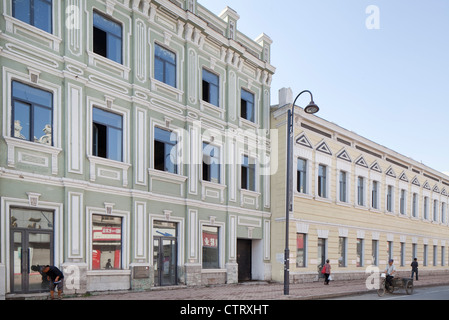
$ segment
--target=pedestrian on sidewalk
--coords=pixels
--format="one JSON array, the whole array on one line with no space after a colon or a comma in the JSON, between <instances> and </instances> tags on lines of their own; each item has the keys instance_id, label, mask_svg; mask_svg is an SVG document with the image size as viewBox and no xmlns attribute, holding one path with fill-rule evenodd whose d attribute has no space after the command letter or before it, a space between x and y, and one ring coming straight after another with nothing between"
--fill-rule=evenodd
<instances>
[{"instance_id":1,"label":"pedestrian on sidewalk","mask_svg":"<svg viewBox=\"0 0 449 320\"><path fill-rule=\"evenodd\" d=\"M58 299L62 299L63 287L63 282L64 276L61 270L60 271L57 267L53 266L46 265L42 270L47 276L48 281L49 279L50 285L50 295L52 300L54 300L54 293L56 287L58 290Z\"/></svg>"},{"instance_id":2,"label":"pedestrian on sidewalk","mask_svg":"<svg viewBox=\"0 0 449 320\"><path fill-rule=\"evenodd\" d=\"M414 278L414 274L416 274L416 279L418 282L418 265L417 258L414 258L414 260L411 264L412 269L411 276L412 280Z\"/></svg>"},{"instance_id":3,"label":"pedestrian on sidewalk","mask_svg":"<svg viewBox=\"0 0 449 320\"><path fill-rule=\"evenodd\" d=\"M327 259L326 262L323 267L324 271L325 280L324 283L325 285L329 285L329 283L330 279L329 279L331 272L331 266L329 262L329 259Z\"/></svg>"}]
</instances>

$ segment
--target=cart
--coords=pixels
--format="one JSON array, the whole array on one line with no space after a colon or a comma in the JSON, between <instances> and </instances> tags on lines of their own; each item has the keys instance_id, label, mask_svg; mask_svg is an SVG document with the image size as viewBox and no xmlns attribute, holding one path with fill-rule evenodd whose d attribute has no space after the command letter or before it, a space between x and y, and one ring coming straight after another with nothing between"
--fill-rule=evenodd
<instances>
[{"instance_id":1,"label":"cart","mask_svg":"<svg viewBox=\"0 0 449 320\"><path fill-rule=\"evenodd\" d=\"M386 278L385 274L381 274L381 279L380 286L377 292L379 296L384 296L385 292L392 293L397 290L401 288L405 289L406 294L409 295L413 294L414 289L413 278L406 278L396 277L392 279L392 284L391 286L386 283Z\"/></svg>"}]
</instances>

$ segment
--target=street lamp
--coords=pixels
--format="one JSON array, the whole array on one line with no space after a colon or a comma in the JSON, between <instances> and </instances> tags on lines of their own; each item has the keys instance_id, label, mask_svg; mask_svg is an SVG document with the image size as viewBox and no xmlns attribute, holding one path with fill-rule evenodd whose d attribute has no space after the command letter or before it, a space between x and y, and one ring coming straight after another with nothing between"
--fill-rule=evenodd
<instances>
[{"instance_id":1,"label":"street lamp","mask_svg":"<svg viewBox=\"0 0 449 320\"><path fill-rule=\"evenodd\" d=\"M293 145L294 123L294 114L295 104L297 100L301 95L305 93L309 93L311 97L311 101L304 110L305 113L310 114L314 114L319 111L319 107L314 103L312 93L308 90L304 90L296 97L292 105L291 110L288 110L287 139L287 165L286 188L286 220L285 241L284 264L284 295L289 295L289 258L290 254L289 245L289 215L292 210L292 201L293 195L292 184L293 162L292 164L293 152Z\"/></svg>"}]
</instances>

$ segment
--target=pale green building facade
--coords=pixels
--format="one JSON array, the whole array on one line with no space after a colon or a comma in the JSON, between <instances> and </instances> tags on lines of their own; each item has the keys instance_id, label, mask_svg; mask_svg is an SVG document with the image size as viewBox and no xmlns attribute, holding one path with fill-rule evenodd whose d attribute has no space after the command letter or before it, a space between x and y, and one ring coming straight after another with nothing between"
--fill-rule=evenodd
<instances>
[{"instance_id":1,"label":"pale green building facade","mask_svg":"<svg viewBox=\"0 0 449 320\"><path fill-rule=\"evenodd\" d=\"M65 271L65 293L76 292L150 288L155 286L224 284L247 280L271 280L270 228L270 173L263 174L272 148L269 131L270 85L275 69L270 63L270 38L263 34L253 41L237 30L239 15L228 7L218 17L195 1L133 0L4 0L1 6L0 28L1 100L0 123L0 298L10 295L34 293L48 290L38 271L38 265L52 264Z\"/></svg>"}]
</instances>

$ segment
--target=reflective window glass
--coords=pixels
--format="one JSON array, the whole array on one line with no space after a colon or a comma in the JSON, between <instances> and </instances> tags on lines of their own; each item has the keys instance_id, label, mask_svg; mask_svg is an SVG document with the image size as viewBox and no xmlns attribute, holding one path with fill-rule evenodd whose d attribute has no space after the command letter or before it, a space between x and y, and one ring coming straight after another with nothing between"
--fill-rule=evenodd
<instances>
[{"instance_id":1,"label":"reflective window glass","mask_svg":"<svg viewBox=\"0 0 449 320\"><path fill-rule=\"evenodd\" d=\"M12 12L14 17L24 22L34 26L40 29L49 33L52 33L52 0L12 0Z\"/></svg>"},{"instance_id":2,"label":"reflective window glass","mask_svg":"<svg viewBox=\"0 0 449 320\"><path fill-rule=\"evenodd\" d=\"M26 85L16 81L12 81L12 110L13 118L11 131L11 135L16 138L48 145L53 145L52 137L53 99L52 93Z\"/></svg>"},{"instance_id":3,"label":"reflective window glass","mask_svg":"<svg viewBox=\"0 0 449 320\"><path fill-rule=\"evenodd\" d=\"M98 54L114 61L121 64L122 62L122 26L118 23L111 20L96 12L93 12L93 48L94 52Z\"/></svg>"},{"instance_id":4,"label":"reflective window glass","mask_svg":"<svg viewBox=\"0 0 449 320\"><path fill-rule=\"evenodd\" d=\"M112 216L96 215L92 215L92 270L122 269L121 259L122 251L122 218Z\"/></svg>"},{"instance_id":5,"label":"reflective window glass","mask_svg":"<svg viewBox=\"0 0 449 320\"><path fill-rule=\"evenodd\" d=\"M93 117L92 152L94 156L105 158L117 161L122 161L123 157L123 143L122 116L114 113L97 108L92 109Z\"/></svg>"},{"instance_id":6,"label":"reflective window glass","mask_svg":"<svg viewBox=\"0 0 449 320\"><path fill-rule=\"evenodd\" d=\"M176 54L164 48L157 44L155 44L155 50L154 71L154 75L155 79L176 88Z\"/></svg>"}]
</instances>

